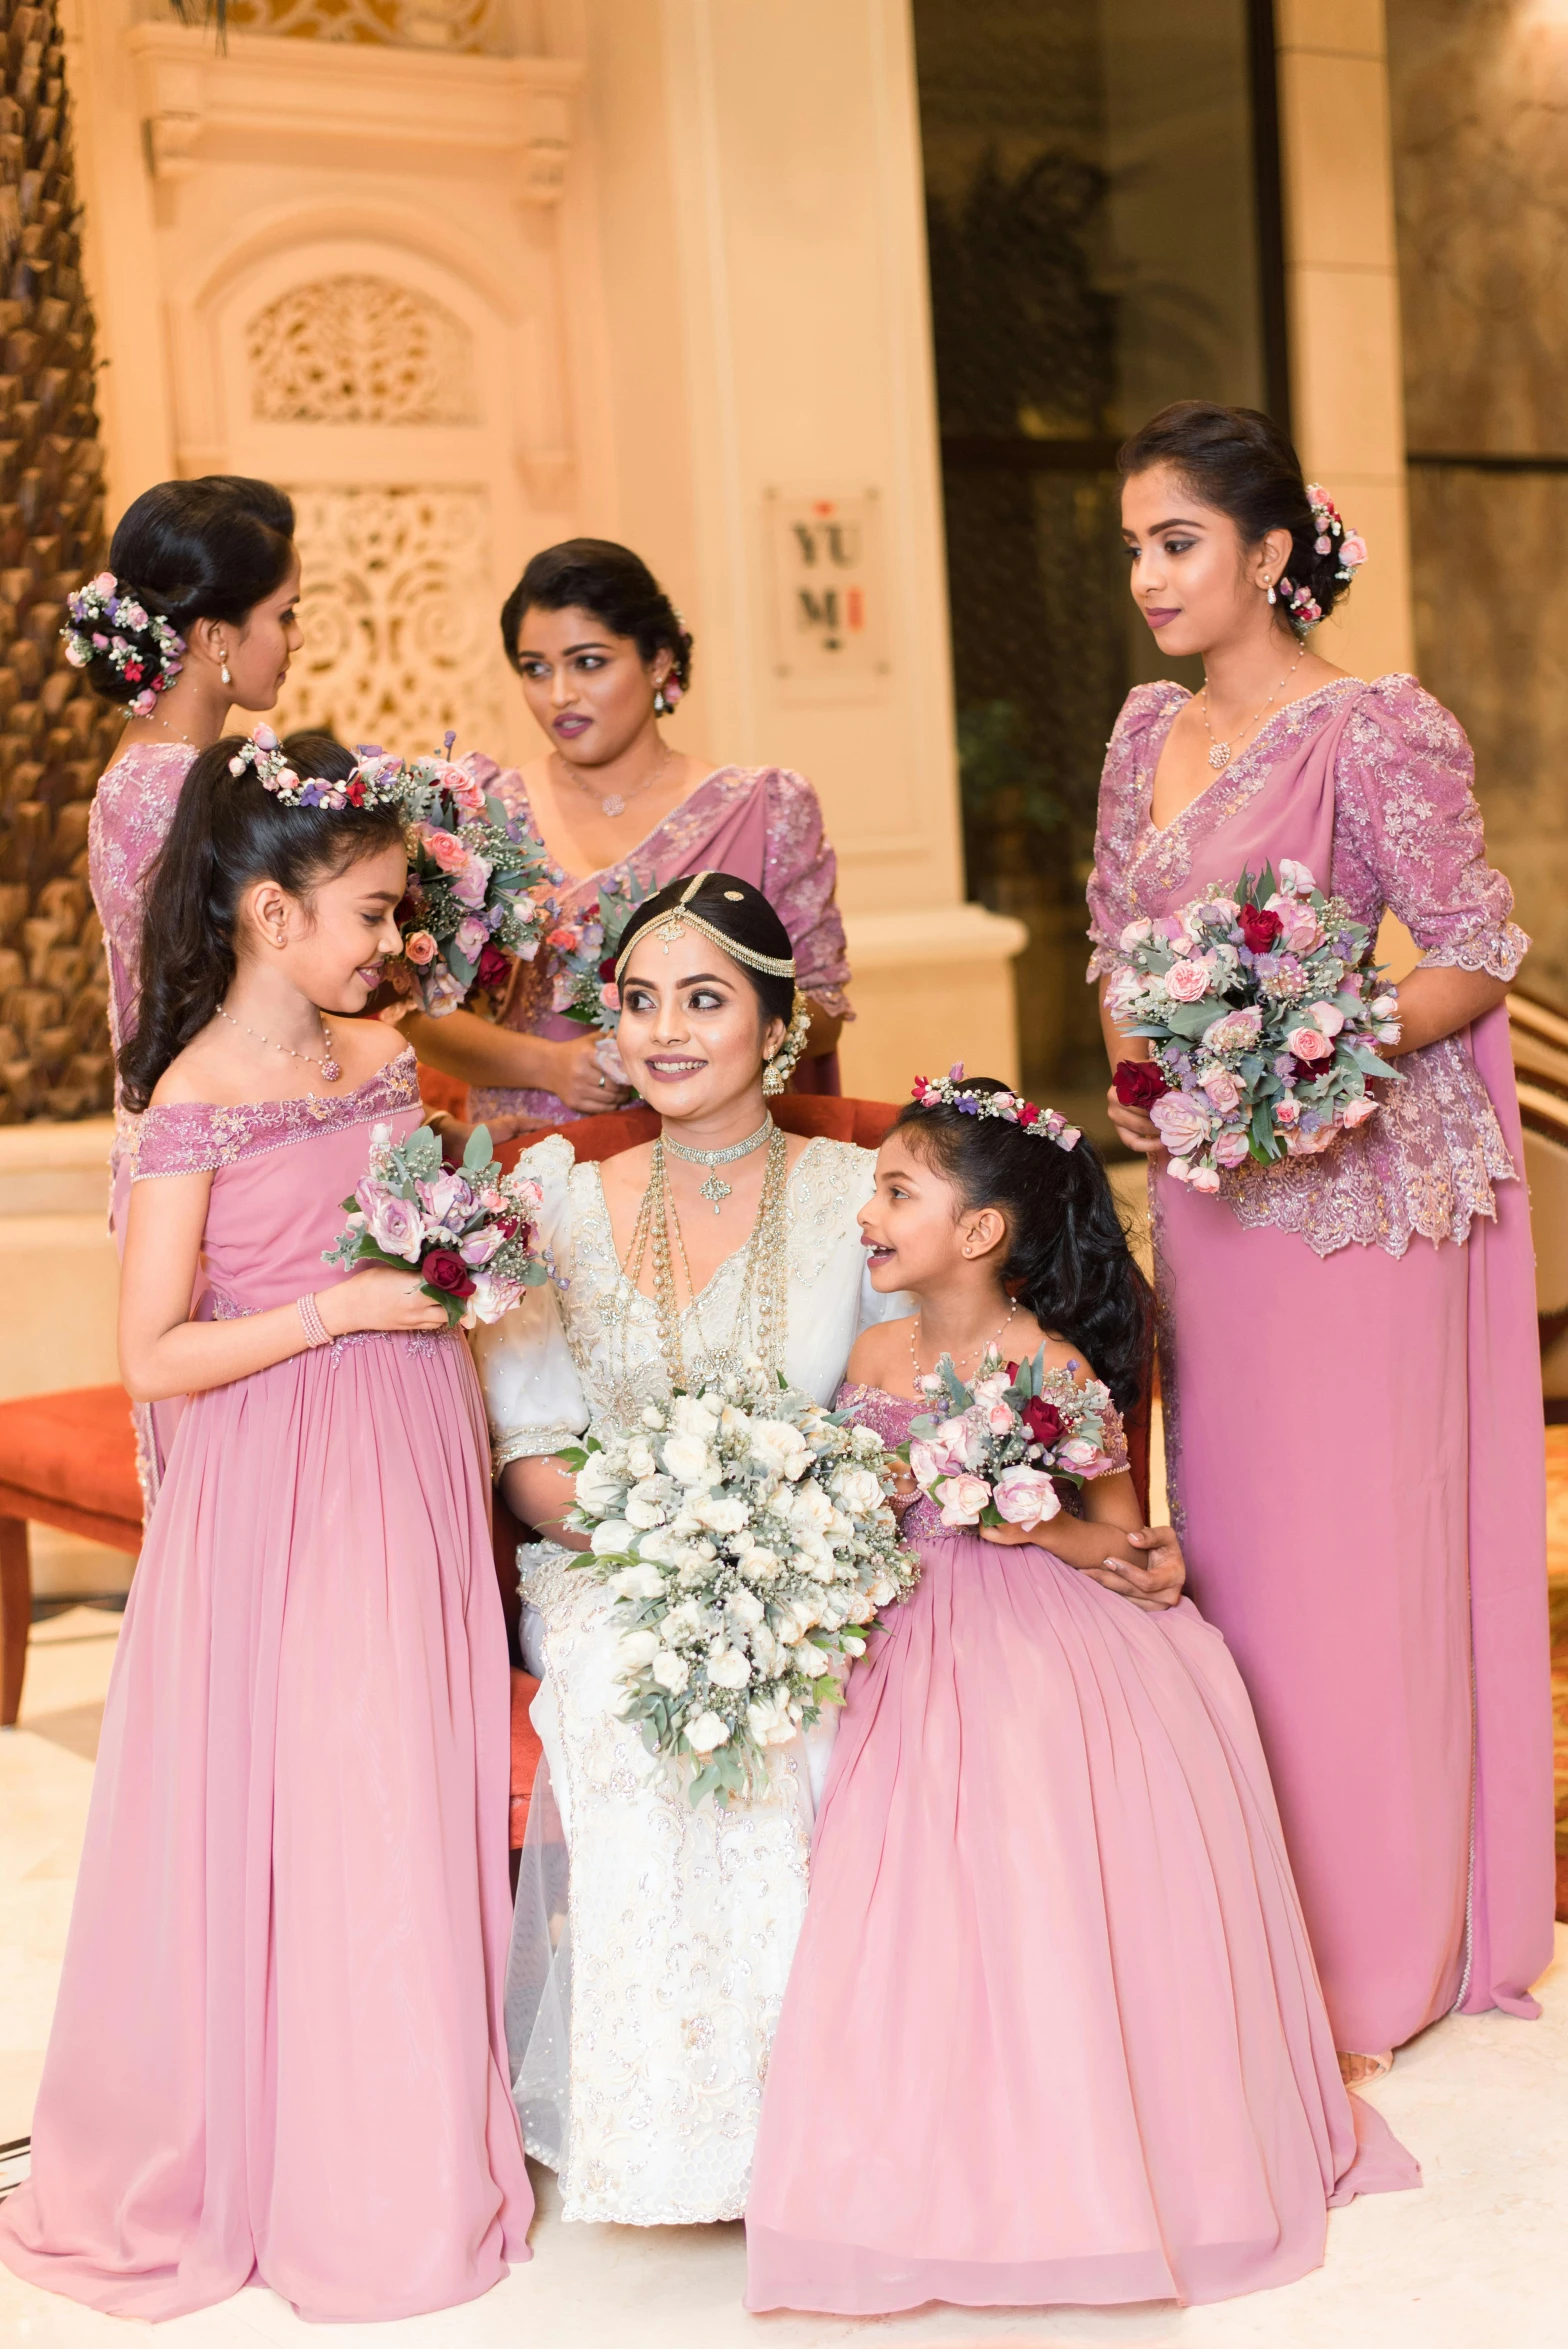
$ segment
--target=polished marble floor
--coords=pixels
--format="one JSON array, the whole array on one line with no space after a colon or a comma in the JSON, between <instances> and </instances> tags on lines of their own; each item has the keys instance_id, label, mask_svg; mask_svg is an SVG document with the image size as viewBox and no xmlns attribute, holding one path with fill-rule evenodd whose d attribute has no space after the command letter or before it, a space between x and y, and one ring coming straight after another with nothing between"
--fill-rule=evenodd
<instances>
[{"instance_id":1,"label":"polished marble floor","mask_svg":"<svg viewBox=\"0 0 1568 2349\"><path fill-rule=\"evenodd\" d=\"M1560 1927L1558 1963L1542 1988L1547 2015L1534 2026L1495 2016L1445 2022L1404 2053L1375 2098L1425 2167L1422 2193L1374 2198L1332 2214L1326 2265L1300 2284L1215 2308L974 2314L938 2309L878 2322L745 2316L739 2304L744 2259L741 2229L638 2230L563 2224L554 2210L549 2176L536 2174L542 2208L532 2236L535 2258L479 2303L401 2325L334 2328L333 2341L429 2349L730 2349L911 2342L935 2349L1019 2349L1033 2343L1141 2349L1365 2349L1564 2349L1568 2330L1568 1930ZM97 1718L119 1621L112 1612L76 1605L35 1628L22 1727L0 1734L0 2142L26 2131L45 2041L91 1777ZM155 2337L167 2349L257 2349L257 2344L322 2339L270 2293L251 2289L222 2307L155 2329L97 2315L23 2285L0 2267L0 2342L8 2349L82 2349ZM74 1587L96 1587L86 1569Z\"/></svg>"}]
</instances>

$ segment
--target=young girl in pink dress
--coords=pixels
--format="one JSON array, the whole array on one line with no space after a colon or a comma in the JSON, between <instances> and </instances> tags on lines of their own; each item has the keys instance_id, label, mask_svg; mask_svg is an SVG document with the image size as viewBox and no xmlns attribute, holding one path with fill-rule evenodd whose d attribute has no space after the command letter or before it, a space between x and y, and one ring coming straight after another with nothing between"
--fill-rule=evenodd
<instances>
[{"instance_id":1,"label":"young girl in pink dress","mask_svg":"<svg viewBox=\"0 0 1568 2349\"><path fill-rule=\"evenodd\" d=\"M98 782L89 818L89 880L105 943L112 1049L117 1054L136 1026L137 972L146 877L168 833L182 785L195 755L223 735L231 707L261 714L274 706L301 636L295 611L300 585L292 503L283 491L263 481L228 475L158 483L141 494L123 514L111 541L108 573L87 585L89 607L74 622L68 655L103 697L129 714L118 751ZM144 1500L150 1509L179 1409L179 1398L134 1408ZM111 1155L111 1229L122 1243L129 1184L131 1120L117 1079L115 1140Z\"/></svg>"},{"instance_id":2,"label":"young girl in pink dress","mask_svg":"<svg viewBox=\"0 0 1568 2349\"><path fill-rule=\"evenodd\" d=\"M1342 2084L1251 1710L1223 1641L1180 1595L1181 1561L1168 1530L1144 1530L1125 1468L1088 1484L1081 1507L1038 1528L949 1532L924 1497L906 1508L902 1530L921 1555L921 1580L852 1675L813 1846L808 1908L771 2057L747 2212L748 2306L870 2316L941 2300L970 2306L1210 2300L1291 2280L1321 2262L1330 2204L1419 2181L1414 2164ZM965 1379L993 1352L1103 1378L1123 1411L1138 1398L1147 1298L1091 1146L1064 1147L992 1106L1012 1097L979 1079L904 1112L879 1153L875 1196L859 1214L876 1289L911 1293L920 1311L859 1338L839 1401L897 1445L929 1402L916 1383L945 1353Z\"/></svg>"},{"instance_id":3,"label":"young girl in pink dress","mask_svg":"<svg viewBox=\"0 0 1568 2349\"><path fill-rule=\"evenodd\" d=\"M327 1272L323 1263L379 1123L401 1138L421 1121L412 1056L385 1024L357 1020L391 951L406 866L396 808L346 804L354 759L325 736L290 738L291 776L231 737L194 761L148 896L137 1028L120 1056L127 1103L138 1116L120 1301L121 1369L139 1400L188 1395L146 1537L115 1661L59 1997L34 2123L32 2180L0 2208L0 2257L27 2279L121 2316L170 2318L263 2282L317 2321L401 2318L476 2297L525 2256L531 2200L506 2070L500 1999L510 1917L507 1857L509 1694L505 1632L490 1550L485 1422L468 1349L409 1271ZM199 1261L206 1277L199 1316L190 1306Z\"/></svg>"},{"instance_id":4,"label":"young girl in pink dress","mask_svg":"<svg viewBox=\"0 0 1568 2349\"><path fill-rule=\"evenodd\" d=\"M1209 886L1294 858L1374 933L1390 907L1422 952L1398 991L1401 1033L1376 1115L1325 1151L1229 1172L1208 1197L1168 1175L1134 1069L1112 1091L1111 1118L1151 1166L1168 1467L1197 1600L1229 1642L1255 1705L1338 2045L1351 2079L1387 2067L1397 2046L1452 2009L1537 2014L1530 1988L1552 1956L1553 1850L1542 1405L1530 1222L1504 996L1527 948L1506 878L1488 866L1468 744L1457 721L1408 675L1362 682L1318 656L1308 630L1337 601L1363 552L1271 421L1252 412L1185 402L1153 419L1124 449L1123 518L1135 597L1164 655L1203 655L1207 683L1196 697L1169 681L1130 694L1106 756L1089 905L1102 995L1129 922L1174 913ZM1148 1053L1103 1014L1112 1065Z\"/></svg>"}]
</instances>

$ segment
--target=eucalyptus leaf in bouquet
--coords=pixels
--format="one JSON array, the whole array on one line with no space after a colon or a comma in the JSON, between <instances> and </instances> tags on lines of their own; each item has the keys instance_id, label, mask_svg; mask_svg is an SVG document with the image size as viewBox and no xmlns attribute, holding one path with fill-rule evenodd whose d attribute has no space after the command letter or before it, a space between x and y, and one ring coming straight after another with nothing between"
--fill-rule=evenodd
<instances>
[{"instance_id":1,"label":"eucalyptus leaf in bouquet","mask_svg":"<svg viewBox=\"0 0 1568 2349\"><path fill-rule=\"evenodd\" d=\"M745 1374L645 1407L640 1423L561 1453L576 1473L576 1506L568 1522L592 1539L578 1566L605 1581L617 1600L624 1717L638 1721L648 1750L690 1770L689 1801L746 1799L771 1785L770 1753L842 1699L838 1661L859 1656L878 1611L909 1595L918 1563L898 1540L885 1448L877 1433L779 1383L770 1389L757 1364Z\"/></svg>"},{"instance_id":2,"label":"eucalyptus leaf in bouquet","mask_svg":"<svg viewBox=\"0 0 1568 2349\"><path fill-rule=\"evenodd\" d=\"M438 1135L426 1124L398 1144L387 1124L372 1128L369 1171L343 1203L349 1222L323 1260L352 1270L369 1263L419 1271L423 1293L445 1307L450 1327L494 1322L515 1305L524 1289L549 1277L536 1223L543 1194L536 1182L515 1172L506 1176L493 1156L488 1128L477 1126L469 1138L460 1169L445 1167Z\"/></svg>"}]
</instances>

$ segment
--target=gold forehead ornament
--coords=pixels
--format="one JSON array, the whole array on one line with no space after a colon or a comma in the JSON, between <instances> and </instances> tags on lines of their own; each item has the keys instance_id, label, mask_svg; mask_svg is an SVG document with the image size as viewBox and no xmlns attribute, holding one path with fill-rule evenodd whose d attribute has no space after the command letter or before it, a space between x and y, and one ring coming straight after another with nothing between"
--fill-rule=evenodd
<instances>
[{"instance_id":1,"label":"gold forehead ornament","mask_svg":"<svg viewBox=\"0 0 1568 2349\"><path fill-rule=\"evenodd\" d=\"M771 976L794 979L796 972L795 959L770 956L730 939L717 926L690 909L689 902L711 875L705 870L693 878L678 903L647 928L636 933L622 948L616 964L615 977L618 986L631 951L646 937L656 938L665 954L684 936L688 928L696 930L732 959ZM737 892L725 893L743 903Z\"/></svg>"}]
</instances>

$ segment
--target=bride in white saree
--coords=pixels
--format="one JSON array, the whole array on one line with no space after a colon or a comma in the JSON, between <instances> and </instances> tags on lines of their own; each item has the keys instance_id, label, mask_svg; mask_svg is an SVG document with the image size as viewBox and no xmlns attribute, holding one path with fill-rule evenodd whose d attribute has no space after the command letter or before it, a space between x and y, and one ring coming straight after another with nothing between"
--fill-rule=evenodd
<instances>
[{"instance_id":1,"label":"bride in white saree","mask_svg":"<svg viewBox=\"0 0 1568 2349\"><path fill-rule=\"evenodd\" d=\"M636 1725L622 1722L612 1594L571 1562L584 1537L562 1531L573 1479L553 1454L592 1425L627 1425L649 1400L754 1356L823 1403L833 1400L859 1329L909 1308L870 1289L856 1212L873 1190L875 1155L846 1143L784 1136L770 1119L764 1093L780 1091L804 1036L787 933L765 897L737 878L710 872L659 891L629 925L617 971L623 1007L617 1043L635 1086L661 1113L661 1139L599 1164L576 1164L564 1138L546 1139L518 1161L544 1192L540 1222L554 1277L476 1341L500 1484L513 1513L552 1538L520 1550L527 1659L542 1681L532 1715L545 1752L525 1844L508 1984L507 2038L527 2150L558 2171L566 2218L684 2225L743 2213L768 2054L805 1905L811 1824L835 1717L774 1753L771 1792L747 1804L691 1806L681 1777L646 1752Z\"/></svg>"}]
</instances>

